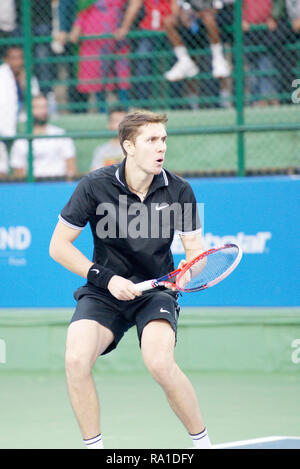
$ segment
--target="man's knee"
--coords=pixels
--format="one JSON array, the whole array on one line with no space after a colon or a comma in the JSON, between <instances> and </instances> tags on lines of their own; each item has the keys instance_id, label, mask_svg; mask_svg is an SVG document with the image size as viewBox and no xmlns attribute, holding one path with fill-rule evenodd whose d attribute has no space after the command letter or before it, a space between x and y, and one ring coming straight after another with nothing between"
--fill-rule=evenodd
<instances>
[{"instance_id":1,"label":"man's knee","mask_svg":"<svg viewBox=\"0 0 300 469\"><path fill-rule=\"evenodd\" d=\"M173 353L168 350L154 350L151 348L144 347L142 350L143 359L146 366L149 371L153 377L158 383L164 387L171 383L175 368L176 364L174 360Z\"/></svg>"},{"instance_id":2,"label":"man's knee","mask_svg":"<svg viewBox=\"0 0 300 469\"><path fill-rule=\"evenodd\" d=\"M90 374L94 362L91 358L84 355L78 351L67 348L65 355L65 366L66 372L69 377L83 377Z\"/></svg>"},{"instance_id":3,"label":"man's knee","mask_svg":"<svg viewBox=\"0 0 300 469\"><path fill-rule=\"evenodd\" d=\"M153 357L153 359L147 362L146 365L148 369L152 376L157 382L166 392L171 391L176 387L176 378L175 380L177 366L175 361L166 359L165 357Z\"/></svg>"},{"instance_id":4,"label":"man's knee","mask_svg":"<svg viewBox=\"0 0 300 469\"><path fill-rule=\"evenodd\" d=\"M114 338L113 334L110 330L94 321L85 320L81 320L72 323L69 327L66 345L65 358L65 363L66 371L68 376L85 376L89 374L97 358L110 344Z\"/></svg>"},{"instance_id":5,"label":"man's knee","mask_svg":"<svg viewBox=\"0 0 300 469\"><path fill-rule=\"evenodd\" d=\"M144 360L147 367L152 376L161 384L165 382L169 381L172 374L173 363L168 360L163 356L156 355L158 356L149 357Z\"/></svg>"},{"instance_id":6,"label":"man's knee","mask_svg":"<svg viewBox=\"0 0 300 469\"><path fill-rule=\"evenodd\" d=\"M144 362L151 374L161 385L165 385L165 383L171 382L175 365L174 356L175 334L169 322L165 320L152 320L144 328L141 340L141 349Z\"/></svg>"}]
</instances>

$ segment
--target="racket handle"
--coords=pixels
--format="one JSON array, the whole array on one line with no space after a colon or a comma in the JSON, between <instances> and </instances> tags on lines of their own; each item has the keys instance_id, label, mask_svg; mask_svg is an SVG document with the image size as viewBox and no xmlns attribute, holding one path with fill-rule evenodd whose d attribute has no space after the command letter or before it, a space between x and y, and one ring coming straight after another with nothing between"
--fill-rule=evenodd
<instances>
[{"instance_id":1,"label":"racket handle","mask_svg":"<svg viewBox=\"0 0 300 469\"><path fill-rule=\"evenodd\" d=\"M153 288L153 282L152 280L149 280L135 284L136 289L141 292L148 290Z\"/></svg>"}]
</instances>

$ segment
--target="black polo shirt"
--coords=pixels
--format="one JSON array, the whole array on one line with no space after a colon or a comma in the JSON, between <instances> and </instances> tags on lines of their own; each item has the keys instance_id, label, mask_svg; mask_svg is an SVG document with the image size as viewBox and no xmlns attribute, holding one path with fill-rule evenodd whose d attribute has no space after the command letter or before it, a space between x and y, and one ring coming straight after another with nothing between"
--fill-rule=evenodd
<instances>
[{"instance_id":1,"label":"black polo shirt","mask_svg":"<svg viewBox=\"0 0 300 469\"><path fill-rule=\"evenodd\" d=\"M110 269L116 274L136 282L159 277L174 269L171 247L175 231L186 234L195 232L201 229L195 196L188 182L164 169L154 177L145 199L142 203L138 196L130 191L126 183L125 174L125 168L126 158L122 163L101 168L86 175L81 179L72 196L59 215L61 221L72 228L82 230L88 222L92 232L94 243L94 250L93 261Z\"/></svg>"}]
</instances>

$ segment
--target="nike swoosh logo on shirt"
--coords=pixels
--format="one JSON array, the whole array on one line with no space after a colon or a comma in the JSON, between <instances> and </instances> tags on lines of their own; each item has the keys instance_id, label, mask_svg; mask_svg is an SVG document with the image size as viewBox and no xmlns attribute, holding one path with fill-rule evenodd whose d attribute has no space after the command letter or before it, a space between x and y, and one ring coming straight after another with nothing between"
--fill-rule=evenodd
<instances>
[{"instance_id":1,"label":"nike swoosh logo on shirt","mask_svg":"<svg viewBox=\"0 0 300 469\"><path fill-rule=\"evenodd\" d=\"M165 312L169 314L170 314L170 312L162 308L160 308L160 312Z\"/></svg>"},{"instance_id":2,"label":"nike swoosh logo on shirt","mask_svg":"<svg viewBox=\"0 0 300 469\"><path fill-rule=\"evenodd\" d=\"M156 205L155 208L155 210L161 210L170 206L167 204L163 205L159 206L161 205Z\"/></svg>"},{"instance_id":3,"label":"nike swoosh logo on shirt","mask_svg":"<svg viewBox=\"0 0 300 469\"><path fill-rule=\"evenodd\" d=\"M98 275L100 271L97 269L91 269L91 271L95 271Z\"/></svg>"}]
</instances>

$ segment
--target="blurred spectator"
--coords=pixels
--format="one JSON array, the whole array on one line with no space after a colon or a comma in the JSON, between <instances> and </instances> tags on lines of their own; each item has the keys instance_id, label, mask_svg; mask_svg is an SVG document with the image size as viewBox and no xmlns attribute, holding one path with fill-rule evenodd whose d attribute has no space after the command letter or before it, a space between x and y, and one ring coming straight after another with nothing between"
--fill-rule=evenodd
<instances>
[{"instance_id":1,"label":"blurred spectator","mask_svg":"<svg viewBox=\"0 0 300 469\"><path fill-rule=\"evenodd\" d=\"M16 9L14 0L8 0L0 2L0 38L4 39L11 37L16 27ZM0 45L0 57L1 59L5 49L5 46Z\"/></svg>"},{"instance_id":2,"label":"blurred spectator","mask_svg":"<svg viewBox=\"0 0 300 469\"><path fill-rule=\"evenodd\" d=\"M71 59L78 56L78 46L71 43L68 38L78 10L79 9L78 0L59 0L58 9L58 31L56 32L52 46L55 54L63 54L66 58L65 69L67 77L71 81L77 79L77 64ZM88 95L80 92L75 84L70 84L67 88L67 99L68 103L75 103L76 107L71 107L71 111L75 113L78 112L86 112L86 103L88 99Z\"/></svg>"},{"instance_id":3,"label":"blurred spectator","mask_svg":"<svg viewBox=\"0 0 300 469\"><path fill-rule=\"evenodd\" d=\"M140 8L144 3L145 14L143 19L140 24L140 28L146 30L160 31L165 30L172 46L177 60L174 66L169 71L164 74L165 78L169 81L178 81L188 77L193 77L198 74L199 68L190 56L178 29L184 10L186 10L186 5L193 6L193 11L197 17L201 18L206 30L210 44L212 53L212 66L213 76L220 78L230 76L230 68L228 63L224 57L217 23L215 17L215 12L212 8L212 2L206 0L190 1L188 5L187 2L181 2L181 11L178 0L164 0L160 1L144 0L130 0L123 22L120 28L116 33L116 38L122 38L126 36ZM150 54L155 48L153 42L153 38L144 38L139 41L137 50L138 54ZM138 76L152 75L152 65L151 60L140 59L136 71ZM143 84L138 87L139 97L144 98L149 97L151 90Z\"/></svg>"},{"instance_id":4,"label":"blurred spectator","mask_svg":"<svg viewBox=\"0 0 300 469\"><path fill-rule=\"evenodd\" d=\"M12 137L16 135L17 129L17 124L21 117L23 109L24 113L24 98L26 83L24 68L24 64L23 51L21 47L17 45L8 45L3 57L4 63L0 67L0 136ZM6 142L2 140L0 147L0 166L2 174L8 172L7 155L7 151ZM32 79L31 88L32 94L37 94L39 90L37 79Z\"/></svg>"},{"instance_id":5,"label":"blurred spectator","mask_svg":"<svg viewBox=\"0 0 300 469\"><path fill-rule=\"evenodd\" d=\"M44 94L49 94L48 99L54 102L55 98L52 87L50 82L55 78L55 65L48 60L52 56L50 44L49 42L42 41L34 44L33 52L34 52L33 58L34 62L33 72L39 82L41 82L41 89ZM51 36L52 32L52 4L51 0L30 0L31 26L32 35L35 37L42 36ZM15 0L17 17L17 27L15 33L18 36L23 36L23 0Z\"/></svg>"},{"instance_id":6,"label":"blurred spectator","mask_svg":"<svg viewBox=\"0 0 300 469\"><path fill-rule=\"evenodd\" d=\"M49 41L35 44L34 49L34 60L41 60L41 62L34 65L34 72L40 82L45 82L41 87L44 94L53 93L52 85L49 82L55 78L55 65L48 60L52 55ZM52 6L50 0L31 0L31 19L32 31L34 36L51 36L52 32ZM48 96L48 99L53 99L53 96Z\"/></svg>"},{"instance_id":7,"label":"blurred spectator","mask_svg":"<svg viewBox=\"0 0 300 469\"><path fill-rule=\"evenodd\" d=\"M278 99L275 97L278 89L278 84L274 75L273 77L274 65L272 58L272 54L274 35L277 24L273 17L273 5L272 0L261 0L258 6L257 0L243 0L243 16L242 25L244 33L245 47L259 46L264 45L265 49L263 53L259 52L246 52L245 56L250 72L249 82L250 100L254 105L263 106L269 104L278 104ZM252 29L251 26L264 24L266 27L262 29Z\"/></svg>"},{"instance_id":8,"label":"blurred spectator","mask_svg":"<svg viewBox=\"0 0 300 469\"><path fill-rule=\"evenodd\" d=\"M230 76L230 67L223 54L223 47L221 41L220 34L216 18L216 14L212 0L189 0L189 2L183 2L190 4L197 17L201 19L205 27L210 45L212 56L212 73L214 78L224 78ZM178 32L177 27L179 19L178 12L174 14L166 19L164 24L168 37L174 49L177 60L171 69L165 73L166 80L175 81L183 79L187 77L195 76L198 72L198 68L190 56Z\"/></svg>"},{"instance_id":9,"label":"blurred spectator","mask_svg":"<svg viewBox=\"0 0 300 469\"><path fill-rule=\"evenodd\" d=\"M63 54L67 40L68 33L71 29L74 21L77 9L77 0L52 0L53 27L52 29L53 39L51 45L53 51L57 54Z\"/></svg>"},{"instance_id":10,"label":"blurred spectator","mask_svg":"<svg viewBox=\"0 0 300 469\"><path fill-rule=\"evenodd\" d=\"M232 50L226 56L227 61L230 63L230 68L233 69L234 67L234 55L232 52L234 45L234 6L235 0L222 0L222 5L217 11L217 20L219 29L221 36L221 41L224 47ZM226 108L231 107L232 103L232 99L233 89L234 84L232 78L228 77L229 78L222 78L220 81L220 106Z\"/></svg>"},{"instance_id":11,"label":"blurred spectator","mask_svg":"<svg viewBox=\"0 0 300 469\"><path fill-rule=\"evenodd\" d=\"M35 36L51 36L52 28L52 9L51 0L30 0L31 25L32 35ZM54 71L54 66L47 60L51 55L50 43L42 41L34 44L34 59L39 60L42 62L34 64L34 73L39 81L46 83L41 85L44 94L52 92L52 88L49 82L55 76ZM22 0L15 0L17 16L17 26L15 34L19 36L23 36L23 4Z\"/></svg>"},{"instance_id":12,"label":"blurred spectator","mask_svg":"<svg viewBox=\"0 0 300 469\"><path fill-rule=\"evenodd\" d=\"M55 138L41 138L34 140L32 144L33 162L33 172L35 178L45 178L64 177L71 181L74 178L77 172L75 144L72 139L59 137ZM48 123L48 103L46 97L42 95L38 95L32 99L32 111L34 123L33 134L40 135L60 135L64 134L64 130ZM11 149L10 156L10 165L13 170L13 176L20 178L25 178L28 166L28 151L29 147L28 140L19 139L15 141Z\"/></svg>"},{"instance_id":13,"label":"blurred spectator","mask_svg":"<svg viewBox=\"0 0 300 469\"><path fill-rule=\"evenodd\" d=\"M292 24L292 29L295 33L299 33L300 31L300 0L286 0L286 5L288 16Z\"/></svg>"},{"instance_id":14,"label":"blurred spectator","mask_svg":"<svg viewBox=\"0 0 300 469\"><path fill-rule=\"evenodd\" d=\"M106 143L97 147L94 152L91 166L91 170L95 170L101 167L121 162L124 158L124 154L117 135L111 139ZM113 131L117 131L120 123L126 115L126 111L124 109L116 107L117 108L113 108L109 111L107 128Z\"/></svg>"},{"instance_id":15,"label":"blurred spectator","mask_svg":"<svg viewBox=\"0 0 300 469\"><path fill-rule=\"evenodd\" d=\"M15 135L17 130L18 110L18 106L19 96L17 82L23 69L23 53L21 48L17 46L11 46L6 49L3 59L4 63L0 67L0 135L10 137ZM8 161L6 143L2 141L0 147L0 171L3 175L8 173Z\"/></svg>"},{"instance_id":16,"label":"blurred spectator","mask_svg":"<svg viewBox=\"0 0 300 469\"><path fill-rule=\"evenodd\" d=\"M207 34L207 30L200 16L196 14L189 2L182 2L179 17L179 34L183 39L185 44L191 49L198 49L206 50L211 45L210 40ZM219 100L218 105L222 107L230 107L230 97L231 79L228 77L223 77L215 81L210 79L199 79L185 81L184 88L188 89L188 95L191 108L195 109L199 108L199 98L202 94L205 97L213 97L219 94ZM201 57L201 72L209 75L211 68L211 58L209 54L203 54ZM211 106L216 107L216 101L204 104L207 107ZM229 63L226 62L228 66L228 70L230 70ZM219 19L216 15L215 21ZM219 32L219 27L215 30Z\"/></svg>"},{"instance_id":17,"label":"blurred spectator","mask_svg":"<svg viewBox=\"0 0 300 469\"><path fill-rule=\"evenodd\" d=\"M84 40L80 43L79 54L80 58L78 75L79 81L78 90L83 93L96 93L100 106L100 111L105 111L106 105L106 92L118 89L118 100L126 106L128 101L128 97L130 70L128 58L126 56L129 52L129 47L127 41L117 41L113 38L109 39L98 39ZM120 25L122 18L126 0L96 0L92 5L78 13L69 36L70 42L75 43L79 40L80 35L91 35L112 34ZM107 80L115 77L119 79L117 84L112 82L103 84L102 79ZM115 54L121 55L121 58L111 58ZM108 58L104 57L107 55L111 56Z\"/></svg>"},{"instance_id":18,"label":"blurred spectator","mask_svg":"<svg viewBox=\"0 0 300 469\"><path fill-rule=\"evenodd\" d=\"M173 8L177 9L177 1L171 0L129 0L123 21L120 27L115 33L116 38L120 40L124 39L132 26L135 20L140 12L142 7L144 8L142 20L139 24L139 29L146 31L163 31L165 18L173 13ZM153 84L151 79L153 72L154 61L151 56L153 51L161 48L163 43L155 37L147 37L138 40L138 45L136 50L137 56L141 56L137 61L135 73L139 78L145 77L149 77L150 79L137 84L136 89L136 94L139 99L144 100L147 107L147 101L152 95ZM143 57L147 55L150 57Z\"/></svg>"},{"instance_id":19,"label":"blurred spectator","mask_svg":"<svg viewBox=\"0 0 300 469\"><path fill-rule=\"evenodd\" d=\"M277 26L273 28L272 41L273 63L276 68L278 77L276 81L281 102L290 103L291 85L294 79L299 78L298 66L299 68L299 59L300 55L298 46L300 37L300 0L273 0L273 10L272 14Z\"/></svg>"}]
</instances>

